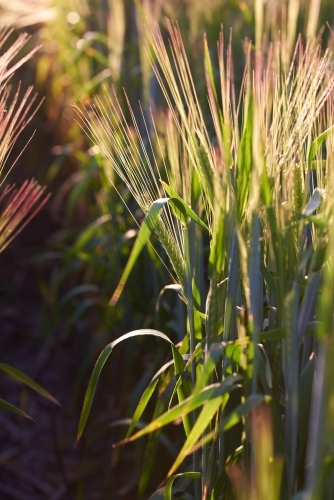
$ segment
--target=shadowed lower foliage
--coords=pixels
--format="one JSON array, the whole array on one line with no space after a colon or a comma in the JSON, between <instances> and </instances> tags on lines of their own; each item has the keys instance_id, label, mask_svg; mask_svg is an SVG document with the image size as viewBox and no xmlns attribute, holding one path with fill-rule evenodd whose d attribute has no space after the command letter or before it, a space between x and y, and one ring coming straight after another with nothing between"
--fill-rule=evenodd
<instances>
[{"instance_id":1,"label":"shadowed lower foliage","mask_svg":"<svg viewBox=\"0 0 334 500\"><path fill-rule=\"evenodd\" d=\"M20 98L20 88L12 95L10 86L8 82L17 69L33 55L38 49L34 49L15 63L10 66L11 62L24 46L29 38L27 34L21 34L0 57L0 187L4 182L13 165L7 168L7 160L17 139L32 118L37 109L31 110L37 95L31 97L32 87L28 91ZM22 186L16 190L14 186L4 188L0 198L0 253L4 250L44 205L50 196L45 194L45 188L40 186L36 180L24 181ZM17 369L4 363L0 363L0 370L4 372L15 381L24 384L58 405L60 403L38 384ZM31 419L27 413L4 400L0 399L0 408ZM9 40L12 30L1 27L0 32L0 49Z\"/></svg>"}]
</instances>

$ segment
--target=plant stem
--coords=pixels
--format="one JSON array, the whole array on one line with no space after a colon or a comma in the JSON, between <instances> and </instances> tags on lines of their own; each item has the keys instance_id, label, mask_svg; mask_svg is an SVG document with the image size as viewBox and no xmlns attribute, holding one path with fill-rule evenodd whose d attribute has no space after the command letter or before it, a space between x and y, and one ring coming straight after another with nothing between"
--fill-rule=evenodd
<instances>
[{"instance_id":1,"label":"plant stem","mask_svg":"<svg viewBox=\"0 0 334 500\"><path fill-rule=\"evenodd\" d=\"M190 342L190 355L192 355L195 349L195 338L194 315L192 283L194 264L195 234L194 222L190 221L186 230L185 231L185 259L186 265L184 279L184 284L185 294L187 301L187 310L189 322ZM196 472L200 471L199 451L193 453L193 471ZM193 388L196 384L196 359L193 359L191 367L191 377ZM195 491L195 500L200 500L201 496L200 485L196 480L194 483ZM193 420L193 424L195 424L197 417L197 413L195 410L192 415Z\"/></svg>"}]
</instances>

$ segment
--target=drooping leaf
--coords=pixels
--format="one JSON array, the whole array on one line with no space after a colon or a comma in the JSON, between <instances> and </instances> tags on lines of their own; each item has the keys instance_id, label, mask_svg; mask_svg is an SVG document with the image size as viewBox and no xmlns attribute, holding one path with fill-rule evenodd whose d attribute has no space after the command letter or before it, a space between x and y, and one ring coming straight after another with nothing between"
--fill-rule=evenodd
<instances>
[{"instance_id":1,"label":"drooping leaf","mask_svg":"<svg viewBox=\"0 0 334 500\"><path fill-rule=\"evenodd\" d=\"M99 377L103 367L115 346L121 342L127 339L138 336L147 335L158 337L163 339L172 344L171 340L164 334L156 330L146 329L141 330L136 330L128 333L120 337L106 346L100 355L94 367L86 392L80 418L77 435L77 442L78 442L82 434L86 424L90 411L96 388Z\"/></svg>"},{"instance_id":2,"label":"drooping leaf","mask_svg":"<svg viewBox=\"0 0 334 500\"><path fill-rule=\"evenodd\" d=\"M199 472L185 472L183 473L177 474L169 478L164 488L164 500L172 500L172 487L174 482L177 478L184 477L194 479L200 479L201 477L201 473Z\"/></svg>"},{"instance_id":3,"label":"drooping leaf","mask_svg":"<svg viewBox=\"0 0 334 500\"><path fill-rule=\"evenodd\" d=\"M162 181L161 182L165 191L170 197L168 200L168 202L175 214L186 227L188 223L188 217L204 229L208 230L208 227L184 201L169 185Z\"/></svg>"}]
</instances>

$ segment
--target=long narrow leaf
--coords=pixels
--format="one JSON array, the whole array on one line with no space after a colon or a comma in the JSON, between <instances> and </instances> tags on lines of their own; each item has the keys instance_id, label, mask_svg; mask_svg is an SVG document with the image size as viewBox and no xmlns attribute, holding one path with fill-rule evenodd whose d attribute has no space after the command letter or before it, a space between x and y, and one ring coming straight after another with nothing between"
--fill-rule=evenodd
<instances>
[{"instance_id":1,"label":"long narrow leaf","mask_svg":"<svg viewBox=\"0 0 334 500\"><path fill-rule=\"evenodd\" d=\"M327 137L330 132L334 130L334 124L322 133L312 142L308 156L308 162L311 163L311 162L315 157L319 148Z\"/></svg>"},{"instance_id":2,"label":"long narrow leaf","mask_svg":"<svg viewBox=\"0 0 334 500\"><path fill-rule=\"evenodd\" d=\"M174 473L184 460L191 452L190 452L212 420L214 416L220 408L224 409L228 399L228 394L225 393L224 395L220 395L215 398L210 399L203 408L191 430L191 431L181 450L179 454L168 473L168 478Z\"/></svg>"},{"instance_id":3,"label":"long narrow leaf","mask_svg":"<svg viewBox=\"0 0 334 500\"><path fill-rule=\"evenodd\" d=\"M53 402L59 406L61 405L51 394L42 387L29 377L17 369L8 364L0 363L0 369L13 379L18 382L20 382L31 388L31 389Z\"/></svg>"},{"instance_id":4,"label":"long narrow leaf","mask_svg":"<svg viewBox=\"0 0 334 500\"><path fill-rule=\"evenodd\" d=\"M140 254L147 243L151 235L159 220L159 216L162 210L169 200L168 198L162 198L153 202L144 220L140 229L131 253L121 278L117 287L109 303L114 306L117 302L120 296L130 274Z\"/></svg>"},{"instance_id":5,"label":"long narrow leaf","mask_svg":"<svg viewBox=\"0 0 334 500\"><path fill-rule=\"evenodd\" d=\"M84 400L83 407L80 418L77 435L77 442L78 442L83 433L90 411L96 388L99 377L103 367L115 346L125 340L134 337L145 335L155 336L163 339L172 344L171 340L164 334L156 330L146 329L141 330L136 330L128 333L120 337L105 347L99 357L94 367L86 392Z\"/></svg>"},{"instance_id":6,"label":"long narrow leaf","mask_svg":"<svg viewBox=\"0 0 334 500\"><path fill-rule=\"evenodd\" d=\"M15 413L28 419L33 420L28 414L11 404L1 399L0 400L0 408L4 410L11 411L9 412Z\"/></svg>"},{"instance_id":7,"label":"long narrow leaf","mask_svg":"<svg viewBox=\"0 0 334 500\"><path fill-rule=\"evenodd\" d=\"M224 432L230 429L234 426L239 423L241 419L248 415L251 411L262 403L265 402L269 403L271 400L271 396L265 396L257 394L249 396L244 403L242 403L239 405L230 413L224 418L219 428L219 432ZM217 431L215 430L209 433L202 439L190 450L189 449L189 454L197 450L207 443L211 441L215 436Z\"/></svg>"},{"instance_id":8,"label":"long narrow leaf","mask_svg":"<svg viewBox=\"0 0 334 500\"><path fill-rule=\"evenodd\" d=\"M126 438L113 446L118 446L135 440L166 425L187 414L206 403L208 401L216 398L232 391L236 387L236 383L240 381L243 377L236 375L231 375L222 382L208 386L198 393L189 397L181 403L175 406L151 422L148 426L127 439Z\"/></svg>"}]
</instances>

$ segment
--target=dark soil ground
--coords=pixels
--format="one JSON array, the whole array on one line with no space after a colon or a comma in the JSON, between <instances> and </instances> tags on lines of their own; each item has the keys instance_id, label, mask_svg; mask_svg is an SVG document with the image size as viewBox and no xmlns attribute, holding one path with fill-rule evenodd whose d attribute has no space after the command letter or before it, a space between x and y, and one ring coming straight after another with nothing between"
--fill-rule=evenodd
<instances>
[{"instance_id":1,"label":"dark soil ground","mask_svg":"<svg viewBox=\"0 0 334 500\"><path fill-rule=\"evenodd\" d=\"M85 351L85 341L79 333L71 335L66 341L53 343L43 341L41 327L41 312L43 304L35 278L34 267L27 262L27 257L35 252L31 244L35 245L44 219L39 216L10 247L0 254L0 361L11 364L31 377L49 391L61 403L59 407L26 388L0 374L0 397L26 411L35 421L29 420L5 411L0 410L0 500L72 500L81 498L87 500L122 498L126 500L136 497L134 491L127 493L131 487L126 462L112 469L111 464L113 458L111 444L119 438L114 429L95 439L85 455L85 439L75 448L75 439L84 389L87 385L87 376L82 383L83 389L79 394L75 392L76 374ZM95 430L114 420L118 413L118 403L121 397L117 392L119 369L111 360L110 372L113 376L112 390L98 390L91 419L95 424Z\"/></svg>"}]
</instances>

